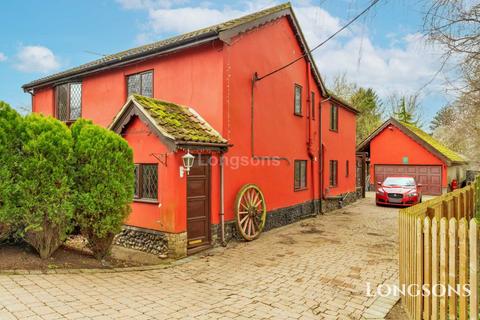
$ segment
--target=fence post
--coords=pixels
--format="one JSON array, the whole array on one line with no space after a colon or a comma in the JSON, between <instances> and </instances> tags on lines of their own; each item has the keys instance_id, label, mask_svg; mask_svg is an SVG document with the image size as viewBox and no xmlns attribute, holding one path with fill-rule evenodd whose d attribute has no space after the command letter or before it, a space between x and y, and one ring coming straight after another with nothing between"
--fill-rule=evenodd
<instances>
[{"instance_id":1,"label":"fence post","mask_svg":"<svg viewBox=\"0 0 480 320\"><path fill-rule=\"evenodd\" d=\"M421 320L423 313L423 301L422 288L424 279L423 276L423 251L424 247L423 238L423 227L422 218L416 218L416 254L417 258L416 265L416 284L419 291L416 295L415 298L416 312L415 319Z\"/></svg>"},{"instance_id":2,"label":"fence post","mask_svg":"<svg viewBox=\"0 0 480 320\"><path fill-rule=\"evenodd\" d=\"M457 258L457 221L455 218L451 218L449 222L449 237L449 251L448 255L449 259L448 273L449 277L449 285L447 291L447 295L449 303L449 320L454 320L457 316L457 296L454 290L456 289L457 281L457 270L456 266Z\"/></svg>"},{"instance_id":3,"label":"fence post","mask_svg":"<svg viewBox=\"0 0 480 320\"><path fill-rule=\"evenodd\" d=\"M424 283L431 292L432 286L432 265L431 261L432 257L432 227L430 218L426 217L424 220L424 231L423 229L424 235ZM423 319L427 320L431 319L431 295L424 295L423 315Z\"/></svg>"},{"instance_id":4,"label":"fence post","mask_svg":"<svg viewBox=\"0 0 480 320\"><path fill-rule=\"evenodd\" d=\"M468 314L468 304L466 292L465 287L468 283L468 232L468 222L466 218L462 218L459 223L458 233L459 241L459 283L460 287L459 308L459 320L467 320Z\"/></svg>"},{"instance_id":5,"label":"fence post","mask_svg":"<svg viewBox=\"0 0 480 320\"><path fill-rule=\"evenodd\" d=\"M447 237L447 220L444 216L440 221L440 284L446 289L448 285L448 253L447 246L448 248ZM440 320L447 320L447 298L446 293L440 297Z\"/></svg>"},{"instance_id":6,"label":"fence post","mask_svg":"<svg viewBox=\"0 0 480 320\"><path fill-rule=\"evenodd\" d=\"M436 288L439 283L439 220L435 217L432 221L432 290ZM437 320L439 312L439 300L437 295L432 292L432 320Z\"/></svg>"},{"instance_id":7,"label":"fence post","mask_svg":"<svg viewBox=\"0 0 480 320\"><path fill-rule=\"evenodd\" d=\"M470 320L479 320L479 307L478 284L478 274L479 270L478 266L479 262L479 255L478 251L479 249L478 245L479 235L478 229L479 227L476 219L472 219L470 222L469 238L470 242L470 280L469 278L471 292L470 299Z\"/></svg>"}]
</instances>

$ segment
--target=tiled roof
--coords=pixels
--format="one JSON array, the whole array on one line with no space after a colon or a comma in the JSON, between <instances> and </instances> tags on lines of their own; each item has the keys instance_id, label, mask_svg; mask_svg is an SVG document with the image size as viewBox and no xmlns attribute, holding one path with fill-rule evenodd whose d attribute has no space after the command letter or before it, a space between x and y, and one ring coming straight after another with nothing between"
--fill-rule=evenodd
<instances>
[{"instance_id":1,"label":"tiled roof","mask_svg":"<svg viewBox=\"0 0 480 320\"><path fill-rule=\"evenodd\" d=\"M225 144L228 142L204 120L200 115L190 108L176 104L134 94L131 98L132 101L143 108L148 114L160 131L169 138L173 139L176 143L181 142L195 142L221 144Z\"/></svg>"},{"instance_id":2,"label":"tiled roof","mask_svg":"<svg viewBox=\"0 0 480 320\"><path fill-rule=\"evenodd\" d=\"M89 71L121 62L148 55L160 52L169 48L179 46L183 44L197 41L210 36L218 36L219 33L257 20L267 16L281 11L287 9L291 9L290 3L286 3L251 14L245 16L195 31L187 33L167 39L114 54L106 56L102 58L79 66L68 70L45 77L31 82L22 86L25 90L48 82L57 80L76 75L80 73Z\"/></svg>"},{"instance_id":3,"label":"tiled roof","mask_svg":"<svg viewBox=\"0 0 480 320\"><path fill-rule=\"evenodd\" d=\"M465 162L466 160L461 156L454 151L450 149L434 138L422 130L415 126L404 122L399 122L426 143L436 150L451 161L454 162Z\"/></svg>"}]
</instances>

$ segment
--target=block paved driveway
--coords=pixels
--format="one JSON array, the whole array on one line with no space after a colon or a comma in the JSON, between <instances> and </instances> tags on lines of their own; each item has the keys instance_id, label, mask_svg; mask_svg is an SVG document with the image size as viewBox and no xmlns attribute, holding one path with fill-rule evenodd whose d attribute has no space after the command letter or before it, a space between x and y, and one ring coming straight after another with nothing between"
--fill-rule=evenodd
<instances>
[{"instance_id":1,"label":"block paved driveway","mask_svg":"<svg viewBox=\"0 0 480 320\"><path fill-rule=\"evenodd\" d=\"M374 286L386 282L395 282L397 278L397 230L396 209L374 207L372 198L367 198L336 212L303 221L265 233L255 242L233 244L226 250L221 248L166 269L133 272L30 275L0 275L0 319L228 319L353 319L372 318L372 313L381 318L382 303L376 308L376 298L366 296L366 281Z\"/></svg>"}]
</instances>

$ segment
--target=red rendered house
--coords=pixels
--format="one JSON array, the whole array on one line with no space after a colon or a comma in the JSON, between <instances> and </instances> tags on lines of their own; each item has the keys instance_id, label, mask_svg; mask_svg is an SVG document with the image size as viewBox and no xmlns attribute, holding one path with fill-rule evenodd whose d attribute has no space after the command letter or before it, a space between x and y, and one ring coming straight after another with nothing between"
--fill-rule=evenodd
<instances>
[{"instance_id":1,"label":"red rendered house","mask_svg":"<svg viewBox=\"0 0 480 320\"><path fill-rule=\"evenodd\" d=\"M328 94L306 44L290 4L284 4L266 10L197 31L119 53L24 85L22 89L32 93L32 111L54 116L66 122L74 121L80 117L90 119L121 134L133 148L137 179L134 203L124 231L117 239L117 243L157 254L167 254L178 257L229 239L237 233L235 220L243 220L246 234L254 235L259 222L240 215L251 215L242 209L244 200L255 206L263 194L266 211L265 229L269 229L340 206L357 198L355 172L355 123L357 110ZM195 157L193 166L187 175L182 158L189 153ZM259 189L248 189L237 203L237 195L245 184L254 184ZM292 65L272 74L268 74L305 54L304 58Z\"/></svg>"},{"instance_id":2,"label":"red rendered house","mask_svg":"<svg viewBox=\"0 0 480 320\"><path fill-rule=\"evenodd\" d=\"M356 148L360 152L367 152L370 157L370 183L373 188L379 182L390 176L410 176L415 178L416 182L422 185L421 189L424 195L439 195L447 191L453 179L460 183L465 179L467 161L460 155L449 149L431 136L414 125L401 122L392 118L385 122Z\"/></svg>"}]
</instances>

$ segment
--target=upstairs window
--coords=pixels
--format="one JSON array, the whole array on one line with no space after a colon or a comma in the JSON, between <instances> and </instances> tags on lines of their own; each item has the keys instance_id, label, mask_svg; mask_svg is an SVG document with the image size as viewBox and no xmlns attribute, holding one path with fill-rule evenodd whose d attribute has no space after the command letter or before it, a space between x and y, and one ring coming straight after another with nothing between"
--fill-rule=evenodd
<instances>
[{"instance_id":1,"label":"upstairs window","mask_svg":"<svg viewBox=\"0 0 480 320\"><path fill-rule=\"evenodd\" d=\"M346 177L349 177L349 170L350 172L349 167L350 167L349 160L346 160Z\"/></svg>"},{"instance_id":2,"label":"upstairs window","mask_svg":"<svg viewBox=\"0 0 480 320\"><path fill-rule=\"evenodd\" d=\"M60 120L66 122L72 122L76 120L81 117L82 111L82 85L79 81L78 83L69 83L56 86L56 117Z\"/></svg>"},{"instance_id":3,"label":"upstairs window","mask_svg":"<svg viewBox=\"0 0 480 320\"><path fill-rule=\"evenodd\" d=\"M334 104L331 105L330 120L330 130L338 132L338 106Z\"/></svg>"},{"instance_id":4,"label":"upstairs window","mask_svg":"<svg viewBox=\"0 0 480 320\"><path fill-rule=\"evenodd\" d=\"M305 160L295 160L294 165L294 191L306 189L307 185L306 179L307 175L307 161Z\"/></svg>"},{"instance_id":5,"label":"upstairs window","mask_svg":"<svg viewBox=\"0 0 480 320\"><path fill-rule=\"evenodd\" d=\"M153 71L146 71L148 72L139 73L127 76L127 95L129 96L133 94L139 94L143 96L149 97L153 97Z\"/></svg>"},{"instance_id":6,"label":"upstairs window","mask_svg":"<svg viewBox=\"0 0 480 320\"><path fill-rule=\"evenodd\" d=\"M135 164L135 179L134 198L137 200L158 201L158 165L154 164Z\"/></svg>"},{"instance_id":7,"label":"upstairs window","mask_svg":"<svg viewBox=\"0 0 480 320\"><path fill-rule=\"evenodd\" d=\"M330 172L329 181L330 187L336 187L338 183L338 161L336 160L330 160L329 165L329 174Z\"/></svg>"},{"instance_id":8,"label":"upstairs window","mask_svg":"<svg viewBox=\"0 0 480 320\"><path fill-rule=\"evenodd\" d=\"M302 88L300 85L296 84L295 83L294 90L294 114L300 116L302 116Z\"/></svg>"}]
</instances>

